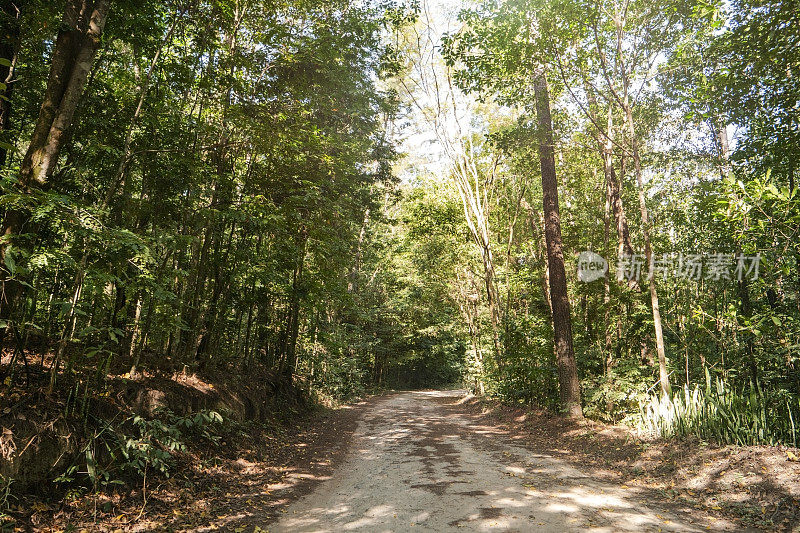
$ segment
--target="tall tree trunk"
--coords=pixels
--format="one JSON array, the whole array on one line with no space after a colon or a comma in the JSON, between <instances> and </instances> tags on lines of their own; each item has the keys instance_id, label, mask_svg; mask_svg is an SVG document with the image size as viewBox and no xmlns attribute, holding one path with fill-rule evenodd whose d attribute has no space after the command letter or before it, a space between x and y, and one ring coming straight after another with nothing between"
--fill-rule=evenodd
<instances>
[{"instance_id":1,"label":"tall tree trunk","mask_svg":"<svg viewBox=\"0 0 800 533\"><path fill-rule=\"evenodd\" d=\"M609 113L607 129L607 138L605 143L602 147L604 166L604 172L606 177L607 183L608 194L613 214L615 219L619 242L618 247L618 256L627 255L631 257L634 253L631 241L629 227L621 195L621 187L614 168L613 161L612 141L613 137L613 125L612 110L609 108ZM632 279L630 283L632 288L639 288L638 280Z\"/></svg>"},{"instance_id":2,"label":"tall tree trunk","mask_svg":"<svg viewBox=\"0 0 800 533\"><path fill-rule=\"evenodd\" d=\"M355 252L354 262L350 274L348 284L348 292L352 293L356 292L358 285L358 278L360 274L363 251L363 245L365 238L367 229L370 219L370 210L368 207L365 211L361 228Z\"/></svg>"},{"instance_id":3,"label":"tall tree trunk","mask_svg":"<svg viewBox=\"0 0 800 533\"><path fill-rule=\"evenodd\" d=\"M301 236L301 249L300 256L293 274L292 293L288 315L288 320L286 332L286 346L282 369L283 374L290 378L294 373L297 362L297 355L296 351L299 328L300 291L303 280L303 275L306 252L307 236L305 229L304 229Z\"/></svg>"},{"instance_id":4,"label":"tall tree trunk","mask_svg":"<svg viewBox=\"0 0 800 533\"><path fill-rule=\"evenodd\" d=\"M499 300L499 295L496 284L496 274L490 247L487 244L482 251L483 262L484 264L485 284L487 292L487 300L489 307L492 330L492 338L496 359L496 363L502 370L504 359L501 351L500 330L502 320L500 316L501 304Z\"/></svg>"},{"instance_id":5,"label":"tall tree trunk","mask_svg":"<svg viewBox=\"0 0 800 533\"><path fill-rule=\"evenodd\" d=\"M575 417L583 417L580 390L573 344L570 311L560 225L558 190L555 165L553 133L549 99L549 89L543 72L534 82L536 109L539 131L539 149L543 197L543 207L550 282L550 290L553 312L554 335L562 409L569 415Z\"/></svg>"},{"instance_id":6,"label":"tall tree trunk","mask_svg":"<svg viewBox=\"0 0 800 533\"><path fill-rule=\"evenodd\" d=\"M98 0L92 1L68 0L53 54L47 88L37 121L20 172L20 182L23 187L45 184L54 171L59 153L65 139L64 134L71 124L74 113L90 72L93 60L99 46L109 7L109 0Z\"/></svg>"},{"instance_id":7,"label":"tall tree trunk","mask_svg":"<svg viewBox=\"0 0 800 533\"><path fill-rule=\"evenodd\" d=\"M473 295L478 292L470 274L465 267L463 279L460 274L457 274L458 284L460 294L458 299L460 311L468 328L469 336L475 359L475 383L473 391L476 395L483 395L485 391L485 386L483 382L484 370L483 355L481 351L480 342L481 335L479 318L477 311L477 293L473 299Z\"/></svg>"},{"instance_id":8,"label":"tall tree trunk","mask_svg":"<svg viewBox=\"0 0 800 533\"><path fill-rule=\"evenodd\" d=\"M46 91L25 157L22 162L17 187L21 194L30 194L33 188L45 186L54 172L60 151L66 139L65 133L72 123L74 113L90 72L93 60L99 47L101 35L106 21L110 0L68 0L54 48ZM0 246L0 265L6 265L5 257L10 238L20 233L28 218L27 213L15 207L7 211L2 230L5 240ZM3 301L0 305L0 318L7 319L23 286L15 279L4 279Z\"/></svg>"},{"instance_id":9,"label":"tall tree trunk","mask_svg":"<svg viewBox=\"0 0 800 533\"><path fill-rule=\"evenodd\" d=\"M129 373L131 376L135 376L137 372L137 368L139 364L140 352L138 345L140 333L140 326L142 306L142 294L139 294L136 299L135 310L129 349L129 359L133 362Z\"/></svg>"},{"instance_id":10,"label":"tall tree trunk","mask_svg":"<svg viewBox=\"0 0 800 533\"><path fill-rule=\"evenodd\" d=\"M604 276L603 296L604 318L604 340L605 362L604 369L606 375L609 375L614 363L613 352L613 335L610 320L610 275ZM606 181L606 194L604 206L604 242L603 246L604 254L608 254L609 250L610 234L610 221L611 203L610 184Z\"/></svg>"},{"instance_id":11,"label":"tall tree trunk","mask_svg":"<svg viewBox=\"0 0 800 533\"><path fill-rule=\"evenodd\" d=\"M491 238L489 226L489 216L490 206L488 190L492 180L487 183L481 184L482 176L474 159L474 150L470 143L461 155L454 169L454 175L457 189L462 201L462 205L467 224L473 238L480 251L483 265L484 281L489 309L495 358L496 363L501 367L503 362L499 332L502 321L500 314L502 307L496 281L496 274L491 246Z\"/></svg>"},{"instance_id":12,"label":"tall tree trunk","mask_svg":"<svg viewBox=\"0 0 800 533\"><path fill-rule=\"evenodd\" d=\"M637 184L639 204L642 221L642 229L646 260L648 265L652 265L652 251L650 237L650 225L643 183L638 139L636 135L630 97L630 89L631 85L628 67L621 62L621 51L623 46L625 18L625 13L614 12L613 19L616 30L617 49L616 62L612 70L606 56L599 48L599 40L598 45L599 57L602 63L609 89L612 93L615 100L623 111L630 141L630 155L634 162L634 170ZM660 310L655 278L650 266L648 274L648 280L659 367L659 381L662 393L666 395L671 392L667 367ZM622 98L617 92L607 74L612 71L619 73L622 85ZM646 351L646 344L642 349ZM622 175L625 169L621 168Z\"/></svg>"},{"instance_id":13,"label":"tall tree trunk","mask_svg":"<svg viewBox=\"0 0 800 533\"><path fill-rule=\"evenodd\" d=\"M718 143L719 153L719 168L721 177L725 178L731 171L730 158L730 150L726 126L719 118L713 126L715 136ZM753 334L745 329L743 335L745 339L745 353L751 376L752 385L758 395L761 396L760 378L757 363L755 359L753 343ZM752 308L750 296L749 281L745 275L737 283L740 302L740 313L746 321L752 317ZM741 255L742 251L740 243L736 241L736 253ZM743 230L747 230L746 224Z\"/></svg>"},{"instance_id":14,"label":"tall tree trunk","mask_svg":"<svg viewBox=\"0 0 800 533\"><path fill-rule=\"evenodd\" d=\"M72 339L76 317L76 308L82 294L86 263L84 255L84 259L79 266L75 279L73 296L70 302L65 321L53 361L51 368L51 372L49 385L48 389L51 394L57 384L59 365L68 344Z\"/></svg>"},{"instance_id":15,"label":"tall tree trunk","mask_svg":"<svg viewBox=\"0 0 800 533\"><path fill-rule=\"evenodd\" d=\"M596 125L595 132L595 138L603 163L607 194L614 217L618 236L618 256L628 255L632 256L634 252L632 246L628 222L621 196L621 186L614 167L613 160L614 135L613 122L613 104L608 105L608 114L605 132L596 131L600 126L596 109L597 105L593 89L587 83L586 92L589 103L588 112L592 121ZM632 279L630 283L632 288L638 288L638 281Z\"/></svg>"},{"instance_id":16,"label":"tall tree trunk","mask_svg":"<svg viewBox=\"0 0 800 533\"><path fill-rule=\"evenodd\" d=\"M531 205L523 198L521 205L527 210L529 223L532 237L537 241L543 257L544 267L540 285L543 299L549 312L549 315L552 319L552 303L549 286L550 281L546 237L544 231L544 215L541 211L537 217Z\"/></svg>"}]
</instances>

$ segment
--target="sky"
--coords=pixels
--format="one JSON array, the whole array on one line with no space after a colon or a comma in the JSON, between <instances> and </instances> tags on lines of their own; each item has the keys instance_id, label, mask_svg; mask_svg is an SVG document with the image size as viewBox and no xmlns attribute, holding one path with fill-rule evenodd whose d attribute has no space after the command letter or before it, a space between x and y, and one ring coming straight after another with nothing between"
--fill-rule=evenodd
<instances>
[{"instance_id":1,"label":"sky","mask_svg":"<svg viewBox=\"0 0 800 533\"><path fill-rule=\"evenodd\" d=\"M395 130L395 138L404 157L397 165L396 171L402 182L411 183L420 173L443 176L448 172L449 161L441 139L455 137L460 126L467 127L471 124L473 99L456 90L451 96L444 88L445 69L438 52L441 35L458 30L457 14L474 2L464 0L423 0L417 29L423 42L423 54L416 62L404 87L414 94L413 99L407 99L408 113L399 121ZM455 107L442 103L455 100ZM437 95L435 79L440 89Z\"/></svg>"}]
</instances>

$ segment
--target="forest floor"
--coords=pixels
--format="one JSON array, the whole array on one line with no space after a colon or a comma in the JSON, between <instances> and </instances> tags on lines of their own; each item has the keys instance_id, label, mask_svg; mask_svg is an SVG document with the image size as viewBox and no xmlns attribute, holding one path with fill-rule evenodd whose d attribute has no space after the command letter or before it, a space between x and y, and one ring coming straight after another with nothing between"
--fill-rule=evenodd
<instances>
[{"instance_id":1,"label":"forest floor","mask_svg":"<svg viewBox=\"0 0 800 533\"><path fill-rule=\"evenodd\" d=\"M19 530L38 531L318 531L403 531L424 530L581 531L739 531L751 529L795 531L800 523L800 463L788 460L787 449L763 447L721 447L690 441L647 441L636 437L629 429L589 422L578 423L543 412L511 407L470 397L459 391L390 393L338 409L319 409L270 434L255 433L220 450L185 455L171 478L149 480L145 491L137 489L55 502L26 496L15 503Z\"/></svg>"},{"instance_id":2,"label":"forest floor","mask_svg":"<svg viewBox=\"0 0 800 533\"><path fill-rule=\"evenodd\" d=\"M800 451L794 448L759 446L720 446L693 439L675 439L667 440L643 438L627 426L615 426L586 420L579 422L554 415L547 411L511 407L474 398L458 401L459 410L476 423L494 427L504 439L533 451L565 461L595 481L613 484L628 489L637 501L655 502L680 514L705 530L732 530L756 529L770 531L800 531L800 462L796 462Z\"/></svg>"},{"instance_id":3,"label":"forest floor","mask_svg":"<svg viewBox=\"0 0 800 533\"><path fill-rule=\"evenodd\" d=\"M357 425L359 409L368 402L332 408L308 402L299 391L270 374L247 374L248 380L217 372L214 383L195 375L165 374L131 377L112 375L100 397L92 397L91 420L102 418L116 423L115 430L127 436L133 429L121 421L139 414L151 420L153 410L164 406L180 414L238 404L249 421L239 422L226 417L224 425L206 428L216 435L216 443L193 432L180 437L186 449L171 453L173 463L168 477L149 469L146 479L127 477L117 469L112 473L112 481L93 490L88 482L85 463L73 475L75 482L50 482L56 475L64 475L71 457L76 456L79 465L84 449L89 449L95 424L83 428L80 416L73 415L68 393L72 387L60 387L52 396L46 392L47 374L31 370L31 382L0 391L0 467L10 467L9 458L25 454L26 477L46 479L35 483L0 476L0 533L15 531L71 532L120 531L253 531L252 521L263 523L278 514L288 495L299 496L317 479L323 479L344 452ZM107 453L98 455L97 472L111 462ZM108 438L95 439L91 448L101 452ZM124 459L117 453L117 466Z\"/></svg>"}]
</instances>

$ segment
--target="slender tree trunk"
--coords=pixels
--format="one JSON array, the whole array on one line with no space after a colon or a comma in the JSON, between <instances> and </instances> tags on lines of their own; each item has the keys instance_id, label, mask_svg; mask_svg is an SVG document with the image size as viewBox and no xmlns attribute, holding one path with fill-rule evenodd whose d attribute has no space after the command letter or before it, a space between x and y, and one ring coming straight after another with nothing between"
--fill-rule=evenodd
<instances>
[{"instance_id":1,"label":"slender tree trunk","mask_svg":"<svg viewBox=\"0 0 800 533\"><path fill-rule=\"evenodd\" d=\"M483 250L482 256L484 262L485 284L487 292L487 300L489 307L492 331L492 337L496 360L497 365L502 369L503 363L503 358L501 350L500 331L501 324L499 296L495 282L496 276L491 251L487 245Z\"/></svg>"},{"instance_id":2,"label":"slender tree trunk","mask_svg":"<svg viewBox=\"0 0 800 533\"><path fill-rule=\"evenodd\" d=\"M621 195L621 187L614 168L613 161L612 143L613 129L613 122L611 109L609 109L609 113L607 133L608 138L605 144L602 148L603 152L604 170L607 182L608 194L611 206L615 219L619 242L618 247L618 256L626 255L631 256L634 254L629 227ZM638 280L632 279L630 283L632 288L639 289L639 285Z\"/></svg>"},{"instance_id":3,"label":"slender tree trunk","mask_svg":"<svg viewBox=\"0 0 800 533\"><path fill-rule=\"evenodd\" d=\"M550 286L550 263L548 253L547 238L545 230L545 218L544 213L540 213L540 225L543 230L541 236L540 243L544 261L544 266L542 280L542 292L548 308L551 320L553 315L553 305Z\"/></svg>"},{"instance_id":4,"label":"slender tree trunk","mask_svg":"<svg viewBox=\"0 0 800 533\"><path fill-rule=\"evenodd\" d=\"M249 306L247 316L246 329L245 333L243 355L244 367L245 369L249 368L251 363L250 350L250 343L253 320L253 315L255 304L255 300L252 300ZM252 294L252 287L251 292Z\"/></svg>"},{"instance_id":5,"label":"slender tree trunk","mask_svg":"<svg viewBox=\"0 0 800 533\"><path fill-rule=\"evenodd\" d=\"M72 334L76 317L76 307L81 297L85 272L86 263L85 258L79 266L74 285L75 287L59 342L51 368L49 390L50 394L54 390L57 380L59 366L67 345L72 338Z\"/></svg>"},{"instance_id":6,"label":"slender tree trunk","mask_svg":"<svg viewBox=\"0 0 800 533\"><path fill-rule=\"evenodd\" d=\"M107 192L103 204L103 208L110 205L119 186L124 183L126 174L132 153L132 148L133 136L144 106L144 102L148 92L153 73L163 51L169 43L181 17L181 12L176 12L174 19L163 39L159 47L151 60L147 71L143 79L140 79L138 89L139 95L136 107L127 128L123 148L123 152L114 178Z\"/></svg>"},{"instance_id":7,"label":"slender tree trunk","mask_svg":"<svg viewBox=\"0 0 800 533\"><path fill-rule=\"evenodd\" d=\"M605 362L604 369L607 376L610 372L614 364L613 351L613 335L610 320L610 275L604 277L603 295L604 317L604 340ZM607 255L609 251L610 233L610 222L611 200L610 187L608 181L606 181L606 195L604 209L604 253Z\"/></svg>"},{"instance_id":8,"label":"slender tree trunk","mask_svg":"<svg viewBox=\"0 0 800 533\"><path fill-rule=\"evenodd\" d=\"M130 371L130 375L133 376L137 373L137 368L139 361L140 352L137 347L140 333L140 326L142 306L142 296L140 293L136 299L133 327L130 342L129 353L129 357L132 362L132 365Z\"/></svg>"},{"instance_id":9,"label":"slender tree trunk","mask_svg":"<svg viewBox=\"0 0 800 533\"><path fill-rule=\"evenodd\" d=\"M480 327L477 309L477 299L473 299L471 295L478 290L471 278L467 269L465 267L463 279L460 274L456 274L459 282L459 308L467 325L471 344L474 353L476 370L473 392L477 395L483 395L485 391L485 387L483 381L484 370L483 357L480 346Z\"/></svg>"},{"instance_id":10,"label":"slender tree trunk","mask_svg":"<svg viewBox=\"0 0 800 533\"><path fill-rule=\"evenodd\" d=\"M627 80L625 86L625 94L623 102L631 145L634 164L642 222L642 230L644 243L646 264L652 265L652 252L650 236L650 224L644 189L638 141L635 130L633 115L627 92ZM662 394L668 396L671 392L668 372L659 302L655 279L651 266L648 273L648 281L654 327L659 369L659 377Z\"/></svg>"},{"instance_id":11,"label":"slender tree trunk","mask_svg":"<svg viewBox=\"0 0 800 533\"><path fill-rule=\"evenodd\" d=\"M236 223L232 222L226 243L224 243L225 251L221 252L223 246L222 238L217 240L212 258L213 270L213 287L212 294L204 314L204 319L201 331L203 336L202 343L198 345L198 350L196 354L197 359L205 364L213 355L221 337L221 333L216 326L220 315L228 314L229 304L232 293L225 290L229 285L229 279L235 275L235 266L228 270L222 271L222 265L235 265L236 261L230 261L230 253L232 249L233 236L236 229ZM224 224L218 229L219 233L224 233Z\"/></svg>"},{"instance_id":12,"label":"slender tree trunk","mask_svg":"<svg viewBox=\"0 0 800 533\"><path fill-rule=\"evenodd\" d=\"M715 134L719 147L719 163L720 175L724 178L731 172L730 159L730 149L728 139L726 126L720 119L714 124ZM744 331L745 343L744 349L751 376L752 385L758 395L761 396L760 378L757 363L755 359L752 334L748 331ZM745 275L742 279L737 282L740 302L740 310L742 317L749 320L752 316L752 308L750 296L749 281ZM741 246L737 240L736 247L737 254L741 254L742 250ZM747 227L742 228L746 231Z\"/></svg>"},{"instance_id":13,"label":"slender tree trunk","mask_svg":"<svg viewBox=\"0 0 800 533\"><path fill-rule=\"evenodd\" d=\"M282 370L283 374L290 378L293 374L295 370L297 362L297 355L296 350L299 331L299 311L301 301L300 294L301 285L303 281L303 275L306 252L307 236L304 229L303 231L300 256L293 275L292 292L288 314L288 319L286 331L285 356L283 361Z\"/></svg>"},{"instance_id":14,"label":"slender tree trunk","mask_svg":"<svg viewBox=\"0 0 800 533\"><path fill-rule=\"evenodd\" d=\"M370 210L368 207L365 211L361 228L355 252L355 257L353 266L350 273L348 284L348 292L352 293L356 291L358 286L358 278L360 273L363 250L363 245L366 234L367 227L370 219Z\"/></svg>"},{"instance_id":15,"label":"slender tree trunk","mask_svg":"<svg viewBox=\"0 0 800 533\"><path fill-rule=\"evenodd\" d=\"M537 227L537 217L531 205L524 198L521 203L522 207L528 212L528 217L532 238L536 240L542 254L544 263L543 275L540 281L540 286L543 300L546 304L549 311L549 315L552 319L552 301L550 296L549 281L550 281L546 237L543 230L544 226L544 214L539 211Z\"/></svg>"},{"instance_id":16,"label":"slender tree trunk","mask_svg":"<svg viewBox=\"0 0 800 533\"><path fill-rule=\"evenodd\" d=\"M484 269L484 282L487 295L487 303L489 307L495 358L496 363L502 368L503 361L500 338L500 328L503 319L500 315L502 307L496 281L496 275L491 247L491 238L489 226L490 203L489 198L489 189L492 180L482 184L483 178L474 159L474 149L470 142L459 157L454 169L454 174L456 186L462 201L462 205L467 224L473 238L481 254ZM491 169L492 175L496 169Z\"/></svg>"},{"instance_id":17,"label":"slender tree trunk","mask_svg":"<svg viewBox=\"0 0 800 533\"><path fill-rule=\"evenodd\" d=\"M45 186L54 172L60 151L66 139L66 131L70 126L94 59L99 46L109 7L109 0L68 0L54 48L46 91L25 157L22 162L17 186L20 193L29 195L33 188ZM28 220L26 212L16 208L7 210L1 233L6 239L0 246L0 265L6 265L5 257L11 237L19 234ZM4 276L2 300L0 304L0 319L7 319L23 286L18 280Z\"/></svg>"},{"instance_id":18,"label":"slender tree trunk","mask_svg":"<svg viewBox=\"0 0 800 533\"><path fill-rule=\"evenodd\" d=\"M716 131L714 132L718 144L719 152L719 168L721 177L725 178L730 171L729 150L729 142L726 127L724 123L719 122L713 126Z\"/></svg>"},{"instance_id":19,"label":"slender tree trunk","mask_svg":"<svg viewBox=\"0 0 800 533\"><path fill-rule=\"evenodd\" d=\"M615 220L618 238L618 256L633 255L633 250L628 222L621 196L621 186L613 162L614 133L613 122L613 104L609 104L606 131L602 133L596 131L595 138L603 163L607 194ZM596 110L597 105L594 91L587 85L586 92L589 103L588 111L593 122L599 128L600 124ZM631 280L631 288L638 288L638 281Z\"/></svg>"},{"instance_id":20,"label":"slender tree trunk","mask_svg":"<svg viewBox=\"0 0 800 533\"><path fill-rule=\"evenodd\" d=\"M554 334L562 409L571 417L583 417L580 394L580 387L573 345L569 302L561 234L558 194L558 188L555 165L554 145L548 86L543 72L534 82L536 109L540 138L539 145L545 226L545 232L550 280L550 292L552 301Z\"/></svg>"}]
</instances>

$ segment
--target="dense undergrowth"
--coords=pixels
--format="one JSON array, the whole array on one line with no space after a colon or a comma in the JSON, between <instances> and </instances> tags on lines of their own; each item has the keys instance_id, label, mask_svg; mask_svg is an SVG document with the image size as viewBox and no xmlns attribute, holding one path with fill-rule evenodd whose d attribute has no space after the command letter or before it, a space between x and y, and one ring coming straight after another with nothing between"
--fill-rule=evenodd
<instances>
[{"instance_id":1,"label":"dense undergrowth","mask_svg":"<svg viewBox=\"0 0 800 533\"><path fill-rule=\"evenodd\" d=\"M164 375L144 370L135 376L111 374L100 387L87 388L86 382L93 383L94 375L83 368L73 368L50 392L47 373L34 366L29 370L28 379L6 389L3 397L11 400L0 412L0 424L4 432L0 437L0 522L11 524L29 515L24 507L32 501L92 502L102 495L105 506L111 508L110 496L138 491L144 509L148 487L158 485L178 474L185 477L188 463L197 463L199 468L211 468L223 458L268 458L274 451L269 448L282 440L287 430L315 408L307 392L286 382L282 376L252 369L249 377L259 376L259 384L255 387L249 380L218 368L212 379L178 373Z\"/></svg>"},{"instance_id":2,"label":"dense undergrowth","mask_svg":"<svg viewBox=\"0 0 800 533\"><path fill-rule=\"evenodd\" d=\"M712 383L710 378L705 386L686 386L674 393L671 397L654 394L641 404L639 424L643 429L661 437L679 437L694 436L698 438L723 444L745 445L777 445L781 444L797 447L800 428L796 423L800 417L800 401L774 390L759 392L752 388L748 390L734 389L718 378Z\"/></svg>"}]
</instances>

